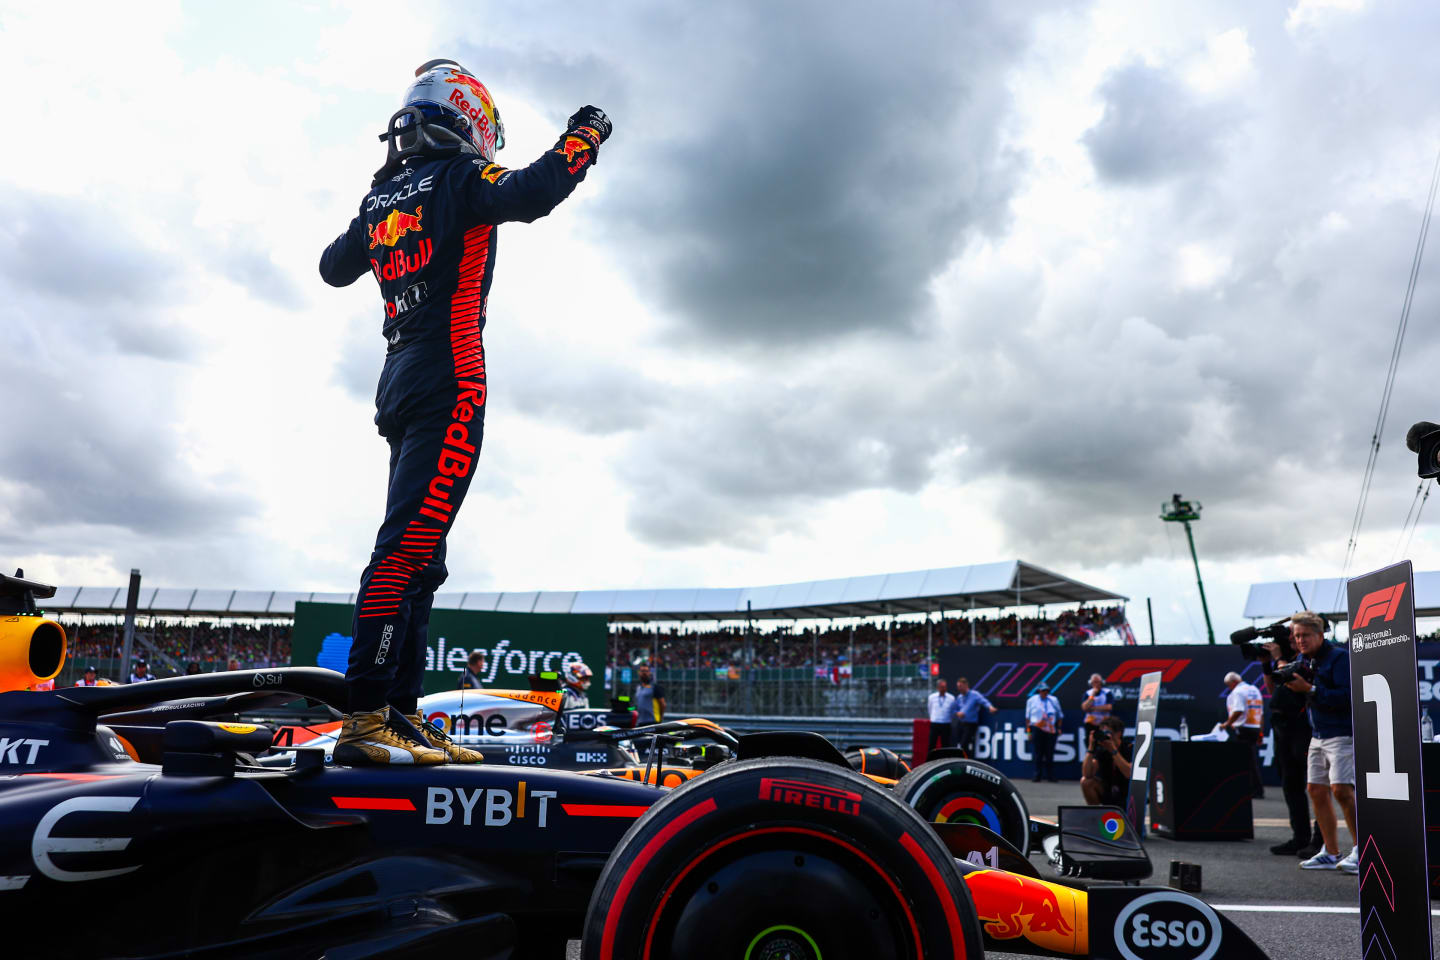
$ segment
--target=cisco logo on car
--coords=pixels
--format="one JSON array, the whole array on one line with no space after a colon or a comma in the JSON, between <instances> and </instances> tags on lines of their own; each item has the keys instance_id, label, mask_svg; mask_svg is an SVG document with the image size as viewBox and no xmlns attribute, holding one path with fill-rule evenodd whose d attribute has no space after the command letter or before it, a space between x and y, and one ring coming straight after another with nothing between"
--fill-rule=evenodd
<instances>
[{"instance_id":1,"label":"cisco logo on car","mask_svg":"<svg viewBox=\"0 0 1440 960\"><path fill-rule=\"evenodd\" d=\"M1223 934L1218 915L1205 903L1180 892L1156 892L1134 899L1118 914L1114 929L1115 945L1125 960L1209 960L1216 955Z\"/></svg>"}]
</instances>

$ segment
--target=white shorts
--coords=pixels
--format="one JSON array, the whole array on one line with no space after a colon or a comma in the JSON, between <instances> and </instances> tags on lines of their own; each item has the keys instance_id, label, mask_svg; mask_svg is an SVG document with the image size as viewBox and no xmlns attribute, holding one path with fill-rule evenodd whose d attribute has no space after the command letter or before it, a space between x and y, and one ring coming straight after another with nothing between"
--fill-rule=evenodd
<instances>
[{"instance_id":1,"label":"white shorts","mask_svg":"<svg viewBox=\"0 0 1440 960\"><path fill-rule=\"evenodd\" d=\"M1312 738L1307 757L1307 784L1348 784L1353 786L1355 782L1355 770L1353 736L1338 736L1329 738Z\"/></svg>"}]
</instances>

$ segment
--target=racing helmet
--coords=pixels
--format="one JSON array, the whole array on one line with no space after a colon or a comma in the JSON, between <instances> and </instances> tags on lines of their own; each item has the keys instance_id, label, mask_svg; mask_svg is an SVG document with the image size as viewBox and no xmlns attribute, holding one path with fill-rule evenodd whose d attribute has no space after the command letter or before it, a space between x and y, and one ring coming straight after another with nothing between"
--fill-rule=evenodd
<instances>
[{"instance_id":1,"label":"racing helmet","mask_svg":"<svg viewBox=\"0 0 1440 960\"><path fill-rule=\"evenodd\" d=\"M566 685L583 691L589 688L593 675L592 670L582 662L576 662L566 668L563 675Z\"/></svg>"},{"instance_id":2,"label":"racing helmet","mask_svg":"<svg viewBox=\"0 0 1440 960\"><path fill-rule=\"evenodd\" d=\"M452 59L429 60L417 68L414 81L405 93L401 113L392 118L392 130L399 116L418 109L420 130L441 147L458 148L460 152L473 152L486 162L493 162L496 152L504 146L504 126L492 96L483 84L469 71ZM411 125L402 121L402 127Z\"/></svg>"}]
</instances>

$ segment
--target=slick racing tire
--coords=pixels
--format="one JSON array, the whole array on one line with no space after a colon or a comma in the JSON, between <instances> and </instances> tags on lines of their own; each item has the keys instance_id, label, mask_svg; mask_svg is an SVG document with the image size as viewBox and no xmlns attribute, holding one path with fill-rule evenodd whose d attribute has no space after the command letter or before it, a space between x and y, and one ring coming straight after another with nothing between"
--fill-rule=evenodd
<instances>
[{"instance_id":1,"label":"slick racing tire","mask_svg":"<svg viewBox=\"0 0 1440 960\"><path fill-rule=\"evenodd\" d=\"M897 780L910 771L910 766L894 751L884 747L852 746L846 749L845 757L852 768L861 773Z\"/></svg>"},{"instance_id":2,"label":"slick racing tire","mask_svg":"<svg viewBox=\"0 0 1440 960\"><path fill-rule=\"evenodd\" d=\"M889 959L978 960L984 956L981 930L969 894L950 854L925 822L882 787L833 764L794 758L762 758L724 764L665 796L636 821L613 851L592 894L586 918L582 955L590 960L647 960L718 957L740 960L882 960Z\"/></svg>"},{"instance_id":3,"label":"slick racing tire","mask_svg":"<svg viewBox=\"0 0 1440 960\"><path fill-rule=\"evenodd\" d=\"M901 778L894 788L896 798L912 807L923 817L932 822L964 822L986 827L1001 836L1023 854L1028 855L1030 842L1028 809L1019 791L1007 777L994 768L978 761L949 758L924 763Z\"/></svg>"}]
</instances>

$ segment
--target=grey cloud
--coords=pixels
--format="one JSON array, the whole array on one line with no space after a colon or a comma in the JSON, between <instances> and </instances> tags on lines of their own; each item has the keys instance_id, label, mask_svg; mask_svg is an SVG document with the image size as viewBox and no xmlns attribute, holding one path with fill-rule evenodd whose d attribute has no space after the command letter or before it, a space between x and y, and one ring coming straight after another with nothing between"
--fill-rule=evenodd
<instances>
[{"instance_id":1,"label":"grey cloud","mask_svg":"<svg viewBox=\"0 0 1440 960\"><path fill-rule=\"evenodd\" d=\"M861 330L915 331L929 307L925 284L970 237L1002 230L1020 166L1001 146L999 131L1010 102L1004 78L1028 43L1028 25L1002 4L948 8L925 4L890 10L882 17L855 15L858 8L816 4L740 4L724 8L632 7L617 31L613 13L579 15L579 33L592 30L614 41L586 46L601 53L570 59L564 36L542 41L517 23L500 26L497 36L520 30L511 48L524 56L474 53L504 76L527 73L556 116L591 98L615 115L617 130L591 177L606 180L605 200L587 224L604 234L618 265L678 320L678 334L737 345L815 343Z\"/></svg>"},{"instance_id":2,"label":"grey cloud","mask_svg":"<svg viewBox=\"0 0 1440 960\"><path fill-rule=\"evenodd\" d=\"M1106 106L1100 122L1082 137L1097 172L1105 179L1117 183L1142 185L1168 179L1212 165L1233 118L1218 106L1202 105L1171 72L1136 63L1114 72L1099 89Z\"/></svg>"},{"instance_id":3,"label":"grey cloud","mask_svg":"<svg viewBox=\"0 0 1440 960\"><path fill-rule=\"evenodd\" d=\"M1301 555L1343 545L1414 238L1431 148L1415 131L1435 128L1440 62L1423 51L1440 11L1410 3L1346 16L1342 27L1295 38L1278 29L1273 12L1242 3L1221 7L1169 63L1124 66L1102 82L1103 117L1081 140L1098 174L1102 222L1097 247L1072 252L1034 243L1035 264L979 269L972 240L1002 241L1011 229L1009 202L1033 174L1026 157L1006 154L1001 132L1011 120L1006 74L1027 57L1029 25L994 7L855 20L830 7L730 5L720 11L656 6L576 13L560 31L529 6L496 21L490 68L556 119L590 99L616 116L616 131L591 179L605 187L582 221L655 312L674 321L665 348L722 350L746 372L722 386L673 388L622 444L618 469L631 490L630 530L654 545L764 544L775 531L801 529L817 506L861 490L915 491L931 482L992 481L1000 521L1015 549L1059 563L1132 561L1167 550L1156 507L1176 490L1208 504L1202 534L1208 556ZM1436 416L1426 373L1440 357L1440 334L1413 323L1366 530L1383 540L1397 527L1415 483L1399 438L1408 420ZM1243 26L1254 51L1253 76L1231 94L1198 96L1179 80L1184 60L1218 31ZM1210 284L1181 276L1179 252L1188 246L1227 265ZM1432 270L1423 277L1415 317L1433 316L1440 299ZM949 267L965 279L934 303L928 286ZM1413 194L1394 184L1410 154L1419 154ZM561 398L531 407L561 417Z\"/></svg>"},{"instance_id":4,"label":"grey cloud","mask_svg":"<svg viewBox=\"0 0 1440 960\"><path fill-rule=\"evenodd\" d=\"M81 199L12 193L0 206L0 277L12 290L27 291L86 306L123 304L151 308L172 300L178 272L166 256L153 249L127 228L122 217L104 216L101 210Z\"/></svg>"},{"instance_id":5,"label":"grey cloud","mask_svg":"<svg viewBox=\"0 0 1440 960\"><path fill-rule=\"evenodd\" d=\"M338 359L332 373L333 380L358 399L371 402L375 399L377 381L384 361L386 346L378 328L378 323L372 315L352 320L348 327L337 355Z\"/></svg>"},{"instance_id":6,"label":"grey cloud","mask_svg":"<svg viewBox=\"0 0 1440 960\"><path fill-rule=\"evenodd\" d=\"M159 376L152 379L144 361L130 360L121 376L105 370L101 364L80 361L64 369L40 369L19 358L0 358L0 377L23 404L9 420L9 439L0 451L0 475L12 492L4 506L8 542L46 548L46 530L66 528L104 528L165 540L222 535L256 508L246 495L195 477L168 432L171 422Z\"/></svg>"},{"instance_id":7,"label":"grey cloud","mask_svg":"<svg viewBox=\"0 0 1440 960\"><path fill-rule=\"evenodd\" d=\"M309 303L309 299L286 271L277 266L266 252L247 239L232 242L228 249L216 253L214 260L225 276L242 287L251 295L261 300L288 310L304 309Z\"/></svg>"}]
</instances>

